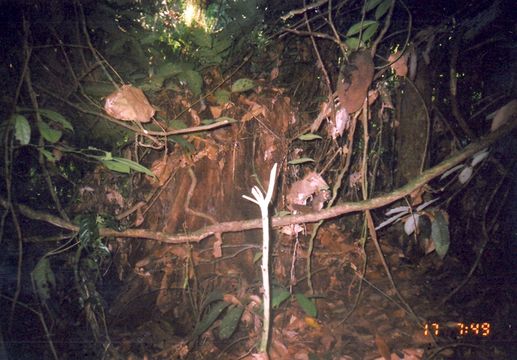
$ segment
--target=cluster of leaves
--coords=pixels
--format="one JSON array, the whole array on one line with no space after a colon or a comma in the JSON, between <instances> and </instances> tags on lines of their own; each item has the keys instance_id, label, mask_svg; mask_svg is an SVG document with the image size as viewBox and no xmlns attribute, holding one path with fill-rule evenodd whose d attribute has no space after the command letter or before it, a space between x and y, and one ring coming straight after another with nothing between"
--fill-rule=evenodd
<instances>
[{"instance_id":1,"label":"cluster of leaves","mask_svg":"<svg viewBox=\"0 0 517 360\"><path fill-rule=\"evenodd\" d=\"M214 291L208 295L204 302L202 309L203 317L197 324L193 332L193 336L197 337L201 335L206 331L221 317L218 334L219 338L224 340L230 338L234 333L238 326L245 309L243 305L233 303L226 301L222 293L218 291ZM271 304L273 309L277 309L290 298L293 297L306 314L314 318L317 316L317 310L313 301L302 293L293 294L281 287L273 287L272 293ZM259 314L263 311L262 307L259 307Z\"/></svg>"}]
</instances>

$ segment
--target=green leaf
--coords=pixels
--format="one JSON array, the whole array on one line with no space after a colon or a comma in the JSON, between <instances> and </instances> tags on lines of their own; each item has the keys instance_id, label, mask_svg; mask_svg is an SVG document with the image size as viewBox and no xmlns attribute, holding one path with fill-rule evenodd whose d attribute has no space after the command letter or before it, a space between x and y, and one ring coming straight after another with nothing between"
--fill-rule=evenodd
<instances>
[{"instance_id":1,"label":"green leaf","mask_svg":"<svg viewBox=\"0 0 517 360\"><path fill-rule=\"evenodd\" d=\"M432 222L431 233L431 237L434 243L436 252L439 256L443 259L447 253L450 244L449 227L448 222L445 216L441 210L436 215Z\"/></svg>"},{"instance_id":2,"label":"green leaf","mask_svg":"<svg viewBox=\"0 0 517 360\"><path fill-rule=\"evenodd\" d=\"M304 295L300 293L296 293L298 294L295 294L296 299L301 308L309 315L313 317L317 317L317 310L315 304L308 298Z\"/></svg>"},{"instance_id":3,"label":"green leaf","mask_svg":"<svg viewBox=\"0 0 517 360\"><path fill-rule=\"evenodd\" d=\"M216 99L218 105L223 105L229 102L230 100L231 93L229 91L222 89L215 91L214 95Z\"/></svg>"},{"instance_id":4,"label":"green leaf","mask_svg":"<svg viewBox=\"0 0 517 360\"><path fill-rule=\"evenodd\" d=\"M46 140L51 143L55 143L60 139L62 135L62 131L54 129L53 129L46 123L42 121L38 121L37 124L38 129L42 137Z\"/></svg>"},{"instance_id":5,"label":"green leaf","mask_svg":"<svg viewBox=\"0 0 517 360\"><path fill-rule=\"evenodd\" d=\"M30 142L31 132L31 128L29 123L25 116L18 114L13 115L15 130L15 137L22 145L26 145Z\"/></svg>"},{"instance_id":6,"label":"green leaf","mask_svg":"<svg viewBox=\"0 0 517 360\"><path fill-rule=\"evenodd\" d=\"M233 83L231 87L231 91L234 92L242 92L247 91L253 89L256 85L254 81L250 79L246 78L241 78Z\"/></svg>"},{"instance_id":7,"label":"green leaf","mask_svg":"<svg viewBox=\"0 0 517 360\"><path fill-rule=\"evenodd\" d=\"M179 74L187 70L189 70L192 68L190 66L184 63L171 63L167 62L160 65L156 68L155 75L156 76L163 78L168 78Z\"/></svg>"},{"instance_id":8,"label":"green leaf","mask_svg":"<svg viewBox=\"0 0 517 360\"><path fill-rule=\"evenodd\" d=\"M273 287L272 292L272 296L271 305L273 309L275 309L279 307L285 300L289 298L291 294L286 290L282 288L277 287Z\"/></svg>"},{"instance_id":9,"label":"green leaf","mask_svg":"<svg viewBox=\"0 0 517 360\"><path fill-rule=\"evenodd\" d=\"M53 163L57 160L56 159L53 154L49 151L45 149L40 148L38 149L42 155L44 155L47 160Z\"/></svg>"},{"instance_id":10,"label":"green leaf","mask_svg":"<svg viewBox=\"0 0 517 360\"><path fill-rule=\"evenodd\" d=\"M190 30L190 34L194 43L195 44L200 47L205 48L210 48L212 44L212 36L204 30L200 28L191 28Z\"/></svg>"},{"instance_id":11,"label":"green leaf","mask_svg":"<svg viewBox=\"0 0 517 360\"><path fill-rule=\"evenodd\" d=\"M262 251L258 252L254 255L253 262L254 263L258 262L262 257L262 252L260 252Z\"/></svg>"},{"instance_id":12,"label":"green leaf","mask_svg":"<svg viewBox=\"0 0 517 360\"><path fill-rule=\"evenodd\" d=\"M192 92L194 96L198 97L201 93L203 81L201 76L199 72L192 70L187 70L177 75L177 78L181 81L182 81L186 82L189 88Z\"/></svg>"},{"instance_id":13,"label":"green leaf","mask_svg":"<svg viewBox=\"0 0 517 360\"><path fill-rule=\"evenodd\" d=\"M56 283L55 276L51 268L49 260L46 256L40 259L31 273L38 294L43 303L50 299L50 291L53 286L54 288Z\"/></svg>"},{"instance_id":14,"label":"green leaf","mask_svg":"<svg viewBox=\"0 0 517 360\"><path fill-rule=\"evenodd\" d=\"M361 39L365 42L367 41L376 33L379 26L379 22L368 27L363 33Z\"/></svg>"},{"instance_id":15,"label":"green leaf","mask_svg":"<svg viewBox=\"0 0 517 360\"><path fill-rule=\"evenodd\" d=\"M373 20L365 20L361 22L359 22L351 26L346 34L347 37L349 37L358 33L362 30L372 25L377 23L377 21Z\"/></svg>"},{"instance_id":16,"label":"green leaf","mask_svg":"<svg viewBox=\"0 0 517 360\"><path fill-rule=\"evenodd\" d=\"M78 236L80 243L81 241L82 246L86 246L91 244L95 242L95 241L99 236L99 232L98 225L96 220L96 216L93 214L88 214L80 216L79 221L79 229Z\"/></svg>"},{"instance_id":17,"label":"green leaf","mask_svg":"<svg viewBox=\"0 0 517 360\"><path fill-rule=\"evenodd\" d=\"M297 165L309 162L314 162L314 159L305 157L301 158L289 161L288 164L291 165Z\"/></svg>"},{"instance_id":18,"label":"green leaf","mask_svg":"<svg viewBox=\"0 0 517 360\"><path fill-rule=\"evenodd\" d=\"M365 7L365 11L367 12L371 10L377 6L382 0L368 0L366 3Z\"/></svg>"},{"instance_id":19,"label":"green leaf","mask_svg":"<svg viewBox=\"0 0 517 360\"><path fill-rule=\"evenodd\" d=\"M114 161L115 160L101 160L102 164L108 168L110 170L122 173L130 174L130 167L126 164Z\"/></svg>"},{"instance_id":20,"label":"green leaf","mask_svg":"<svg viewBox=\"0 0 517 360\"><path fill-rule=\"evenodd\" d=\"M224 298L223 294L221 291L215 290L210 293L203 302L203 309L208 305L213 302L218 301L222 301Z\"/></svg>"},{"instance_id":21,"label":"green leaf","mask_svg":"<svg viewBox=\"0 0 517 360\"><path fill-rule=\"evenodd\" d=\"M360 47L360 44L359 39L354 37L350 37L345 40L345 44L351 49L356 49Z\"/></svg>"},{"instance_id":22,"label":"green leaf","mask_svg":"<svg viewBox=\"0 0 517 360\"><path fill-rule=\"evenodd\" d=\"M390 7L391 3L392 0L384 0L377 8L375 12L375 18L378 20L382 18L386 13Z\"/></svg>"},{"instance_id":23,"label":"green leaf","mask_svg":"<svg viewBox=\"0 0 517 360\"><path fill-rule=\"evenodd\" d=\"M322 137L316 134L310 133L306 133L308 134L304 134L298 137L299 140L305 141L309 141L317 139L322 139Z\"/></svg>"},{"instance_id":24,"label":"green leaf","mask_svg":"<svg viewBox=\"0 0 517 360\"><path fill-rule=\"evenodd\" d=\"M126 165L131 169L138 172L143 173L152 177L155 177L154 173L151 170L144 166L138 163L128 159L124 158L117 157L113 157L113 161L117 162L118 163Z\"/></svg>"},{"instance_id":25,"label":"green leaf","mask_svg":"<svg viewBox=\"0 0 517 360\"><path fill-rule=\"evenodd\" d=\"M46 109L40 109L39 112L42 116L56 123L61 124L64 129L67 129L72 131L74 130L72 124L67 120L59 113L52 110Z\"/></svg>"},{"instance_id":26,"label":"green leaf","mask_svg":"<svg viewBox=\"0 0 517 360\"><path fill-rule=\"evenodd\" d=\"M215 321L220 315L225 308L229 306L229 303L223 301L216 303L204 317L202 321L197 324L193 332L193 336L196 337L204 333Z\"/></svg>"},{"instance_id":27,"label":"green leaf","mask_svg":"<svg viewBox=\"0 0 517 360\"><path fill-rule=\"evenodd\" d=\"M238 325L244 309L242 306L231 306L226 314L223 318L221 322L219 333L219 337L222 339L226 339L230 338L235 331Z\"/></svg>"}]
</instances>

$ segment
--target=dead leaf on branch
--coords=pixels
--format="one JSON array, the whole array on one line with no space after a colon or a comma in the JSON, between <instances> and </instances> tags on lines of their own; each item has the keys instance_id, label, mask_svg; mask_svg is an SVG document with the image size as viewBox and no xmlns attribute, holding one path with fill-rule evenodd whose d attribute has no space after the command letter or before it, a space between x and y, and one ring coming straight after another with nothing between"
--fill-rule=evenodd
<instances>
[{"instance_id":1,"label":"dead leaf on branch","mask_svg":"<svg viewBox=\"0 0 517 360\"><path fill-rule=\"evenodd\" d=\"M399 51L395 53L390 55L388 59L391 65L390 66L397 76L403 77L407 76L408 70L408 65L407 63L409 55L408 53L401 54L401 52Z\"/></svg>"},{"instance_id":2,"label":"dead leaf on branch","mask_svg":"<svg viewBox=\"0 0 517 360\"><path fill-rule=\"evenodd\" d=\"M367 51L359 51L352 54L349 62L340 72L339 78L336 91L340 102L340 106L346 108L349 114L356 112L360 109L367 95L368 89L373 79L374 69L373 61L369 52Z\"/></svg>"},{"instance_id":3,"label":"dead leaf on branch","mask_svg":"<svg viewBox=\"0 0 517 360\"><path fill-rule=\"evenodd\" d=\"M107 96L104 108L108 115L116 119L126 121L135 121L145 123L149 122L155 113L155 109L151 105L141 89L133 87L130 85L123 85L120 89Z\"/></svg>"},{"instance_id":4,"label":"dead leaf on branch","mask_svg":"<svg viewBox=\"0 0 517 360\"><path fill-rule=\"evenodd\" d=\"M310 198L314 196L315 198L321 192L328 192L328 185L322 177L318 173L311 171L301 180L295 182L291 187L287 195L288 205L292 211L296 206L292 205L300 205L305 206ZM319 205L321 200L325 201L329 199L322 200L327 197L324 193L322 198L318 198L317 202Z\"/></svg>"}]
</instances>

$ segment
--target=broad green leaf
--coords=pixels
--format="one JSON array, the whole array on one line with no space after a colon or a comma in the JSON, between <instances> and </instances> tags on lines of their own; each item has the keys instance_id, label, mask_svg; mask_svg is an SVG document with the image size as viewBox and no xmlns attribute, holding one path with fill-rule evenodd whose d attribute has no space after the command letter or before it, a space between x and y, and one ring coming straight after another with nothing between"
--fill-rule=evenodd
<instances>
[{"instance_id":1,"label":"broad green leaf","mask_svg":"<svg viewBox=\"0 0 517 360\"><path fill-rule=\"evenodd\" d=\"M218 105L223 105L229 102L230 100L231 93L230 92L226 90L221 89L216 91L215 91L214 95L216 99Z\"/></svg>"},{"instance_id":2,"label":"broad green leaf","mask_svg":"<svg viewBox=\"0 0 517 360\"><path fill-rule=\"evenodd\" d=\"M177 75L177 78L181 81L185 81L195 97L199 96L201 93L203 80L199 72L192 70L187 70Z\"/></svg>"},{"instance_id":3,"label":"broad green leaf","mask_svg":"<svg viewBox=\"0 0 517 360\"><path fill-rule=\"evenodd\" d=\"M226 339L230 338L235 331L238 325L244 309L242 306L231 306L230 308L223 318L220 325L219 336L222 339Z\"/></svg>"},{"instance_id":4,"label":"broad green leaf","mask_svg":"<svg viewBox=\"0 0 517 360\"><path fill-rule=\"evenodd\" d=\"M146 167L138 163L128 159L124 158L117 157L113 157L113 161L126 165L131 169L136 171L139 172L144 173L152 177L155 177L154 173L152 173L152 171Z\"/></svg>"},{"instance_id":5,"label":"broad green leaf","mask_svg":"<svg viewBox=\"0 0 517 360\"><path fill-rule=\"evenodd\" d=\"M49 260L46 256L40 259L31 273L36 289L41 300L44 302L48 301L50 298L50 291L52 287L55 287L56 282L54 273L51 268Z\"/></svg>"},{"instance_id":6,"label":"broad green leaf","mask_svg":"<svg viewBox=\"0 0 517 360\"><path fill-rule=\"evenodd\" d=\"M31 132L31 128L29 123L25 116L19 114L15 114L13 118L14 119L15 133L15 137L22 145L26 145L30 142Z\"/></svg>"},{"instance_id":7,"label":"broad green leaf","mask_svg":"<svg viewBox=\"0 0 517 360\"><path fill-rule=\"evenodd\" d=\"M379 26L379 23L375 23L367 28L366 29L363 33L361 39L365 42L367 41L376 33Z\"/></svg>"},{"instance_id":8,"label":"broad green leaf","mask_svg":"<svg viewBox=\"0 0 517 360\"><path fill-rule=\"evenodd\" d=\"M309 162L314 162L314 159L305 157L301 158L289 161L288 164L291 165L297 165Z\"/></svg>"},{"instance_id":9,"label":"broad green leaf","mask_svg":"<svg viewBox=\"0 0 517 360\"><path fill-rule=\"evenodd\" d=\"M56 159L51 152L45 149L40 148L39 151L44 155L47 160L53 163L57 160Z\"/></svg>"},{"instance_id":10,"label":"broad green leaf","mask_svg":"<svg viewBox=\"0 0 517 360\"><path fill-rule=\"evenodd\" d=\"M67 120L59 113L52 110L46 109L40 109L39 112L40 114L50 120L60 124L62 125L64 129L67 129L72 131L74 130L72 124Z\"/></svg>"},{"instance_id":11,"label":"broad green leaf","mask_svg":"<svg viewBox=\"0 0 517 360\"><path fill-rule=\"evenodd\" d=\"M359 48L360 44L359 39L355 37L350 37L345 40L346 45L351 49L355 49Z\"/></svg>"},{"instance_id":12,"label":"broad green leaf","mask_svg":"<svg viewBox=\"0 0 517 360\"><path fill-rule=\"evenodd\" d=\"M219 54L223 52L229 48L232 44L233 43L233 39L228 36L225 36L221 34L217 34L221 36L216 36L213 40L212 49L218 54Z\"/></svg>"},{"instance_id":13,"label":"broad green leaf","mask_svg":"<svg viewBox=\"0 0 517 360\"><path fill-rule=\"evenodd\" d=\"M377 6L382 0L369 0L366 2L365 9L366 12L371 10Z\"/></svg>"},{"instance_id":14,"label":"broad green leaf","mask_svg":"<svg viewBox=\"0 0 517 360\"><path fill-rule=\"evenodd\" d=\"M38 121L37 124L38 129L42 137L46 140L51 143L55 143L60 139L62 135L62 131L54 129L53 129L46 123L42 121Z\"/></svg>"},{"instance_id":15,"label":"broad green leaf","mask_svg":"<svg viewBox=\"0 0 517 360\"><path fill-rule=\"evenodd\" d=\"M246 78L241 78L233 83L231 87L231 91L234 92L242 92L247 91L253 89L256 85L254 81L250 79Z\"/></svg>"},{"instance_id":16,"label":"broad green leaf","mask_svg":"<svg viewBox=\"0 0 517 360\"><path fill-rule=\"evenodd\" d=\"M215 321L220 315L226 307L230 305L229 303L222 301L215 304L210 310L196 326L193 332L193 336L196 337L204 333Z\"/></svg>"},{"instance_id":17,"label":"broad green leaf","mask_svg":"<svg viewBox=\"0 0 517 360\"><path fill-rule=\"evenodd\" d=\"M203 309L208 305L213 302L218 301L222 301L224 298L223 293L220 291L217 290L213 291L204 299L203 304Z\"/></svg>"},{"instance_id":18,"label":"broad green leaf","mask_svg":"<svg viewBox=\"0 0 517 360\"><path fill-rule=\"evenodd\" d=\"M113 171L119 172L121 173L125 173L129 174L130 172L130 167L126 164L114 161L115 160L101 160L104 166Z\"/></svg>"},{"instance_id":19,"label":"broad green leaf","mask_svg":"<svg viewBox=\"0 0 517 360\"><path fill-rule=\"evenodd\" d=\"M449 227L446 217L442 211L438 211L436 215L432 222L431 237L434 243L436 252L439 256L443 259L447 253L450 244Z\"/></svg>"},{"instance_id":20,"label":"broad green leaf","mask_svg":"<svg viewBox=\"0 0 517 360\"><path fill-rule=\"evenodd\" d=\"M273 309L275 309L279 307L284 301L290 297L290 292L282 288L274 287L273 286L272 292L272 296L271 305Z\"/></svg>"},{"instance_id":21,"label":"broad green leaf","mask_svg":"<svg viewBox=\"0 0 517 360\"><path fill-rule=\"evenodd\" d=\"M349 37L358 33L363 29L367 28L368 27L378 22L374 20L365 20L361 22L359 22L351 26L346 34L347 37Z\"/></svg>"},{"instance_id":22,"label":"broad green leaf","mask_svg":"<svg viewBox=\"0 0 517 360\"><path fill-rule=\"evenodd\" d=\"M192 68L184 63L165 63L160 65L156 68L155 75L156 76L161 77L165 79L166 78L177 75L187 70L191 69Z\"/></svg>"},{"instance_id":23,"label":"broad green leaf","mask_svg":"<svg viewBox=\"0 0 517 360\"><path fill-rule=\"evenodd\" d=\"M306 133L308 134L304 134L298 137L299 140L305 141L309 141L317 139L322 139L322 137L316 134L310 133Z\"/></svg>"},{"instance_id":24,"label":"broad green leaf","mask_svg":"<svg viewBox=\"0 0 517 360\"><path fill-rule=\"evenodd\" d=\"M262 251L258 252L254 255L253 262L254 263L258 262L262 257L262 252L260 252Z\"/></svg>"},{"instance_id":25,"label":"broad green leaf","mask_svg":"<svg viewBox=\"0 0 517 360\"><path fill-rule=\"evenodd\" d=\"M386 13L390 7L392 0L384 0L377 8L375 12L375 18L378 20L382 18Z\"/></svg>"},{"instance_id":26,"label":"broad green leaf","mask_svg":"<svg viewBox=\"0 0 517 360\"><path fill-rule=\"evenodd\" d=\"M201 28L191 28L190 30L190 34L192 37L193 42L198 46L202 48L210 48L212 44L212 36Z\"/></svg>"},{"instance_id":27,"label":"broad green leaf","mask_svg":"<svg viewBox=\"0 0 517 360\"><path fill-rule=\"evenodd\" d=\"M79 221L79 227L78 238L83 247L92 244L99 236L99 232L98 225L96 220L96 216L92 214L86 214L80 216Z\"/></svg>"},{"instance_id":28,"label":"broad green leaf","mask_svg":"<svg viewBox=\"0 0 517 360\"><path fill-rule=\"evenodd\" d=\"M313 317L317 317L317 310L315 305L312 300L311 300L304 295L300 293L296 293L298 294L295 294L296 299L301 308L309 315Z\"/></svg>"}]
</instances>

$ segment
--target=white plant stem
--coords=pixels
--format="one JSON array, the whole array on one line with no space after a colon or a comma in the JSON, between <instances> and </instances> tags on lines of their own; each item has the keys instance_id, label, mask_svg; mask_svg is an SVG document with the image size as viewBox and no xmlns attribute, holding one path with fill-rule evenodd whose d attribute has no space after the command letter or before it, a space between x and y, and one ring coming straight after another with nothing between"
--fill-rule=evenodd
<instances>
[{"instance_id":1,"label":"white plant stem","mask_svg":"<svg viewBox=\"0 0 517 360\"><path fill-rule=\"evenodd\" d=\"M261 269L264 293L263 294L263 302L264 316L261 342L259 348L259 353L265 354L267 358L267 351L269 339L271 312L271 294L269 268L269 254L270 240L269 236L270 230L268 208L270 202L273 194L276 175L277 164L275 163L271 169L267 193L263 195L258 187L254 186L251 191L254 197L253 198L243 195L244 198L256 204L260 207L262 218L263 239L262 254L262 262Z\"/></svg>"}]
</instances>

